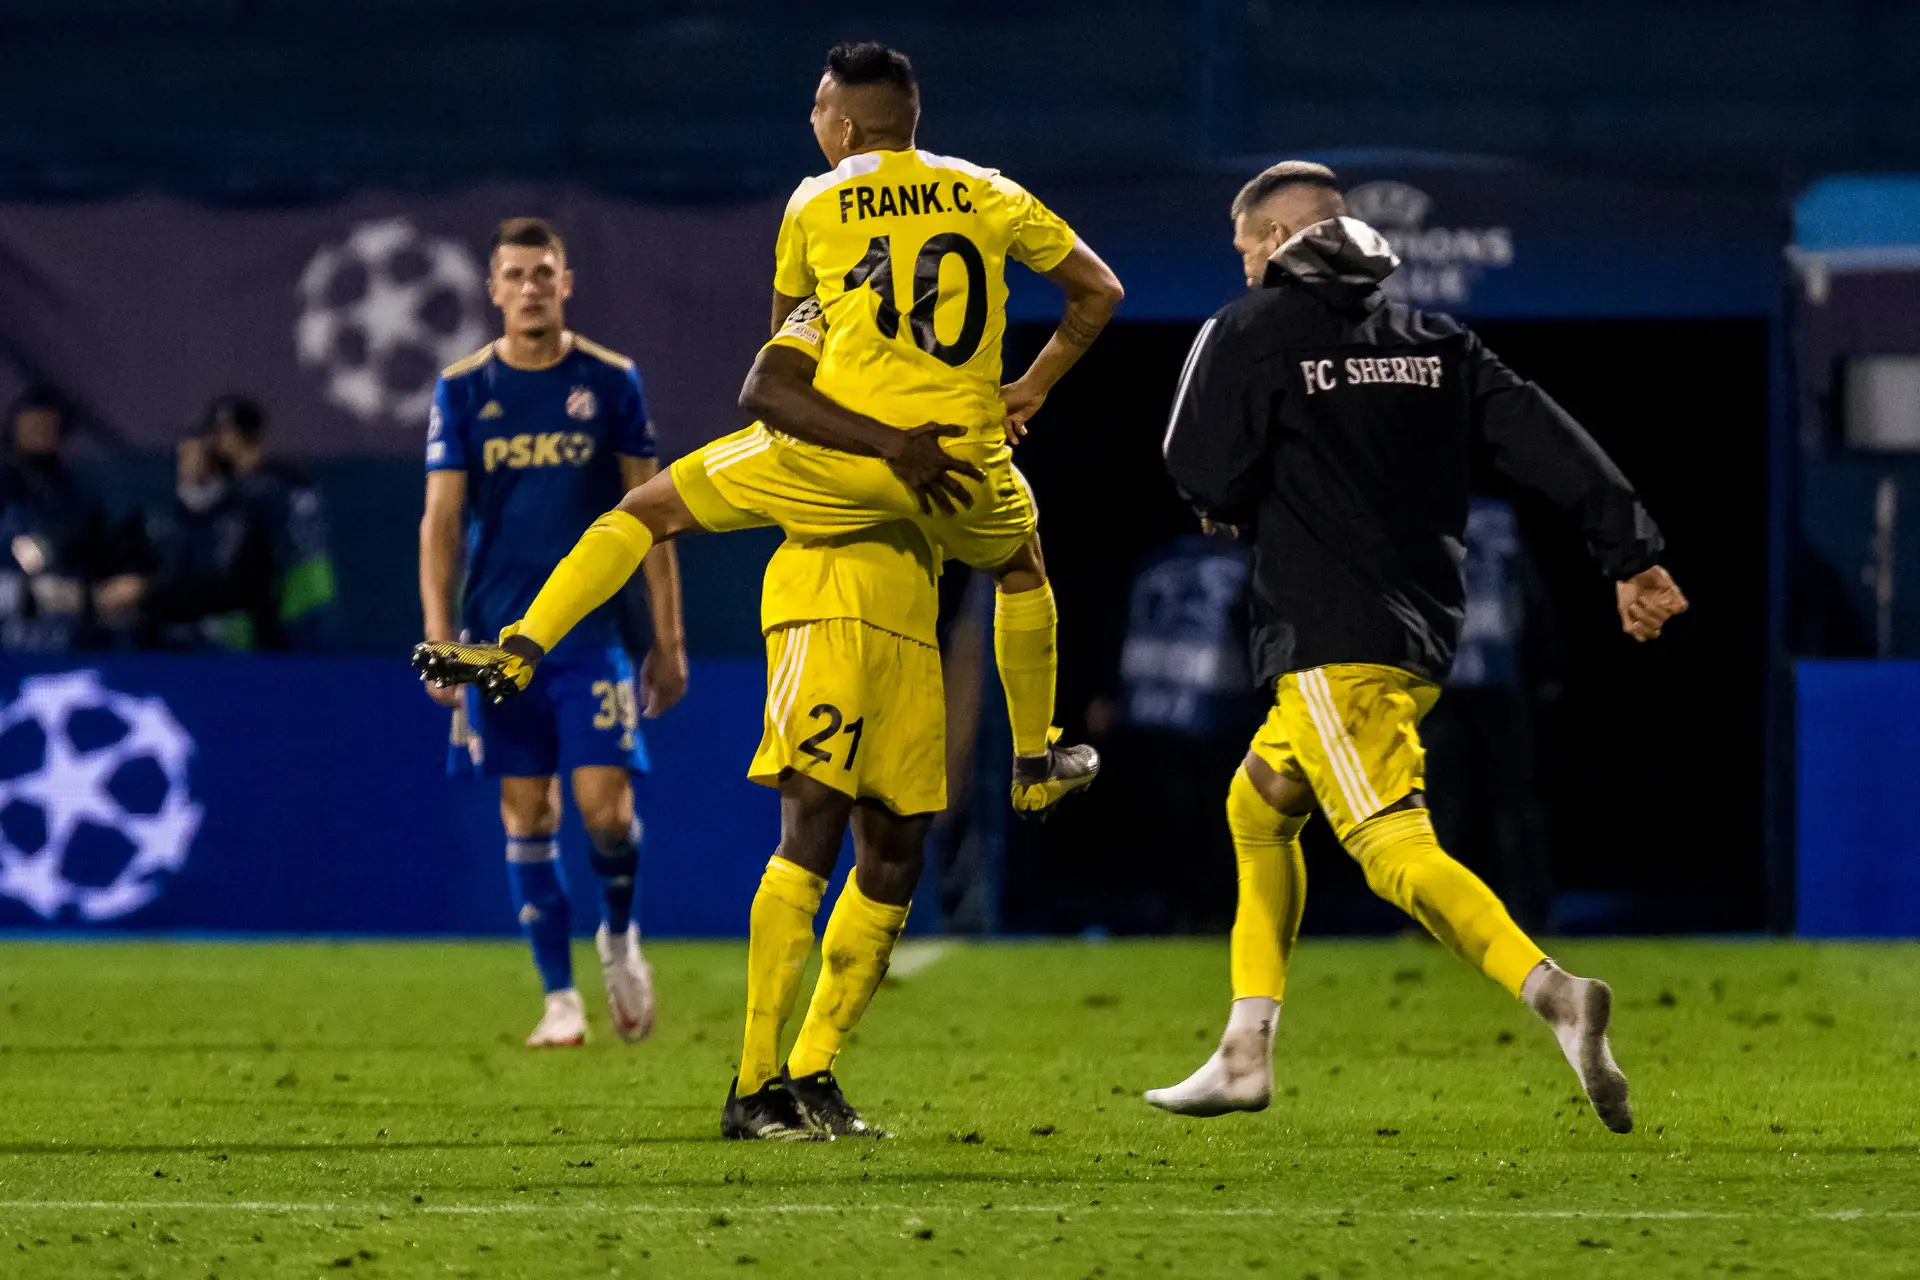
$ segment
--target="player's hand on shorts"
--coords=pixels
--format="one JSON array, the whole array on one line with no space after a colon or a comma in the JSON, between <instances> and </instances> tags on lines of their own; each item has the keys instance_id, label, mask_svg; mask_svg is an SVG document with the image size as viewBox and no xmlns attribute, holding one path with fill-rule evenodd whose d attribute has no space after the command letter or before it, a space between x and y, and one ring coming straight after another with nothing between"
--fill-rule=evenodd
<instances>
[{"instance_id":1,"label":"player's hand on shorts","mask_svg":"<svg viewBox=\"0 0 1920 1280\"><path fill-rule=\"evenodd\" d=\"M902 431L895 455L887 459L888 466L907 488L914 493L923 513L931 514L935 508L947 516L973 505L974 496L961 481L963 477L981 483L986 478L978 468L947 451L941 443L941 439L965 435L965 428L946 424L929 423Z\"/></svg>"},{"instance_id":2,"label":"player's hand on shorts","mask_svg":"<svg viewBox=\"0 0 1920 1280\"><path fill-rule=\"evenodd\" d=\"M1641 643L1658 637L1669 620L1687 611L1689 602L1665 569L1656 565L1629 579L1616 584L1617 605L1625 633Z\"/></svg>"},{"instance_id":3,"label":"player's hand on shorts","mask_svg":"<svg viewBox=\"0 0 1920 1280\"><path fill-rule=\"evenodd\" d=\"M684 647L679 645L664 647L656 645L648 653L641 666L642 715L648 719L658 718L673 707L684 695L688 685L689 669Z\"/></svg>"},{"instance_id":4,"label":"player's hand on shorts","mask_svg":"<svg viewBox=\"0 0 1920 1280\"><path fill-rule=\"evenodd\" d=\"M444 708L453 709L459 705L463 695L460 686L442 684L431 681L423 681L423 685L429 697L436 703Z\"/></svg>"},{"instance_id":5,"label":"player's hand on shorts","mask_svg":"<svg viewBox=\"0 0 1920 1280\"><path fill-rule=\"evenodd\" d=\"M1009 443L1016 444L1028 434L1028 423L1044 404L1048 390L1028 383L1024 378L1001 386L999 394L1006 407L1006 430Z\"/></svg>"},{"instance_id":6,"label":"player's hand on shorts","mask_svg":"<svg viewBox=\"0 0 1920 1280\"><path fill-rule=\"evenodd\" d=\"M422 684L429 697L437 704L448 709L455 709L462 700L461 686L454 684L444 684L436 681L423 679Z\"/></svg>"}]
</instances>

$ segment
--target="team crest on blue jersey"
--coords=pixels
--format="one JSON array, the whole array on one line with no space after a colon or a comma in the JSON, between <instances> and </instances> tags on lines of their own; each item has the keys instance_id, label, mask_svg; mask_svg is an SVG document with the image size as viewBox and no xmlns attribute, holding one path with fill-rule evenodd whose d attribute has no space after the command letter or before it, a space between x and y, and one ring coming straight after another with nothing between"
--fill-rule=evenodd
<instances>
[{"instance_id":1,"label":"team crest on blue jersey","mask_svg":"<svg viewBox=\"0 0 1920 1280\"><path fill-rule=\"evenodd\" d=\"M589 421L595 417L598 409L597 398L592 390L585 386L575 386L569 394L566 404L566 412L569 417L581 421Z\"/></svg>"}]
</instances>

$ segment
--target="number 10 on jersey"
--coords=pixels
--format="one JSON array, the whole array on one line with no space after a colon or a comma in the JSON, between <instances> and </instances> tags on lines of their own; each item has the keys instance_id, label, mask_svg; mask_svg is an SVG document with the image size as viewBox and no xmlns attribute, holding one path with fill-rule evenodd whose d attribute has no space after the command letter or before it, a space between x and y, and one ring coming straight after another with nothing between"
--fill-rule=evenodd
<instances>
[{"instance_id":1,"label":"number 10 on jersey","mask_svg":"<svg viewBox=\"0 0 1920 1280\"><path fill-rule=\"evenodd\" d=\"M987 307L986 268L978 247L963 235L949 232L930 236L911 265L912 301L907 316L909 342L950 366L963 366L977 351L985 331ZM846 275L843 287L848 293L869 285L879 297L877 324L886 338L900 337L901 315L897 305L893 251L890 235L873 236L861 261ZM939 289L941 267L948 256L958 257L966 272L966 298L961 330L953 343L941 343L935 331L935 315L941 300Z\"/></svg>"}]
</instances>

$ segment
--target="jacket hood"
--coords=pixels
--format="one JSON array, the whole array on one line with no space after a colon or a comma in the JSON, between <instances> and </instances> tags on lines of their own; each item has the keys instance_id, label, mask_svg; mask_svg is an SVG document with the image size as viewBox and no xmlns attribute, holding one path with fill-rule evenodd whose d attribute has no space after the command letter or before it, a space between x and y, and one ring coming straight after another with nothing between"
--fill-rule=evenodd
<instances>
[{"instance_id":1,"label":"jacket hood","mask_svg":"<svg viewBox=\"0 0 1920 1280\"><path fill-rule=\"evenodd\" d=\"M1270 258L1263 282L1266 287L1289 282L1342 311L1370 309L1375 304L1379 284L1396 269L1400 262L1383 236L1370 225L1347 215L1309 225L1278 247Z\"/></svg>"}]
</instances>

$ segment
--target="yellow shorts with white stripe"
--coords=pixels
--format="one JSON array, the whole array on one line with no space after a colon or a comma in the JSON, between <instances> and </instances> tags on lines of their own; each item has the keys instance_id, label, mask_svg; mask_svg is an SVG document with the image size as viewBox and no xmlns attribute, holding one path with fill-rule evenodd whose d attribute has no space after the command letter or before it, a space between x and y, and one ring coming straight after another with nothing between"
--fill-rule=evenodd
<instances>
[{"instance_id":1,"label":"yellow shorts with white stripe","mask_svg":"<svg viewBox=\"0 0 1920 1280\"><path fill-rule=\"evenodd\" d=\"M1336 664L1287 674L1276 683L1275 703L1249 749L1273 770L1308 782L1337 836L1343 839L1353 828L1412 793L1425 790L1424 753L1417 726L1436 704L1441 691L1439 685L1396 667L1367 664Z\"/></svg>"},{"instance_id":2,"label":"yellow shorts with white stripe","mask_svg":"<svg viewBox=\"0 0 1920 1280\"><path fill-rule=\"evenodd\" d=\"M792 624L767 632L768 692L762 740L747 774L752 781L775 787L789 769L857 799L871 799L902 816L938 812L946 807L946 746L942 673L938 649L853 619L843 618Z\"/></svg>"},{"instance_id":3,"label":"yellow shorts with white stripe","mask_svg":"<svg viewBox=\"0 0 1920 1280\"><path fill-rule=\"evenodd\" d=\"M976 500L952 514L921 512L917 499L880 459L853 455L798 441L757 423L682 457L670 467L675 488L701 526L715 532L777 524L796 540L809 541L846 535L898 520L909 520L948 556L978 569L998 568L1020 550L1034 533L1038 517L1031 490L1015 465L1002 432L975 432L942 442L949 452L982 470L985 482L962 481Z\"/></svg>"}]
</instances>

